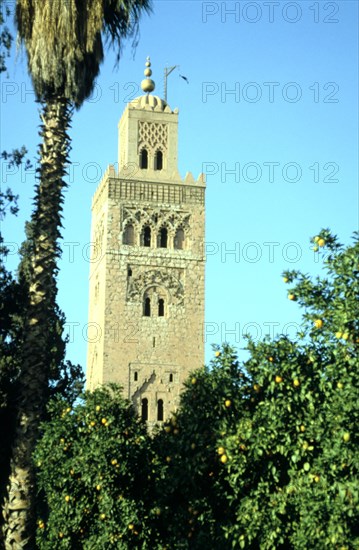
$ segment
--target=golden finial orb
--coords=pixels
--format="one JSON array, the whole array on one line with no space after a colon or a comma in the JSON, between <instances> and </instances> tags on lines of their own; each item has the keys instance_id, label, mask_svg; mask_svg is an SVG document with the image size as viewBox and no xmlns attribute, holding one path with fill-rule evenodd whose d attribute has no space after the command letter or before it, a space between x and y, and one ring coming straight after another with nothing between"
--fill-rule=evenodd
<instances>
[{"instance_id":1,"label":"golden finial orb","mask_svg":"<svg viewBox=\"0 0 359 550\"><path fill-rule=\"evenodd\" d=\"M152 92L155 88L155 83L150 77L152 74L150 58L148 55L145 65L145 67L144 74L146 78L141 82L141 86L142 90L146 93L148 93Z\"/></svg>"}]
</instances>

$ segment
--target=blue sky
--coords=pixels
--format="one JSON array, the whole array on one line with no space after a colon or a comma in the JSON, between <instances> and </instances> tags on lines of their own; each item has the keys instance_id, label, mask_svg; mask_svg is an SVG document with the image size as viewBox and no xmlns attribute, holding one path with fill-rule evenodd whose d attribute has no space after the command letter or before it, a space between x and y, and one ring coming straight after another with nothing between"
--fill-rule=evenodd
<instances>
[{"instance_id":1,"label":"blue sky","mask_svg":"<svg viewBox=\"0 0 359 550\"><path fill-rule=\"evenodd\" d=\"M117 161L117 124L126 103L138 95L146 56L150 54L157 95L163 96L163 70L165 66L180 65L168 79L168 102L172 108L179 107L179 170L183 177L190 170L196 178L202 170L207 174L206 219L206 363L211 359L211 343L231 342L238 348L244 348L243 333L250 332L254 337L283 332L293 335L300 318L298 306L287 300L287 291L281 277L283 269L296 269L312 273L320 273L323 259L311 250L309 239L323 227L329 227L346 244L358 225L358 3L350 0L334 2L213 2L159 0L154 2L153 15L142 18L139 44L135 53L127 43L118 69L114 69L114 53L108 52L93 96L73 118L71 167L64 211L63 249L59 279L59 302L66 315L71 338L67 357L85 366L91 198L107 165ZM8 78L3 77L1 84L1 150L26 145L32 158L36 155L38 111L27 75L24 53L8 60ZM8 216L3 228L5 239L13 244L14 252L23 239L23 227L31 212L34 173L10 173L2 166L2 185L10 185L20 196L20 215L16 218ZM8 259L8 266L16 266L16 254ZM187 76L189 85L178 75Z\"/></svg>"}]
</instances>

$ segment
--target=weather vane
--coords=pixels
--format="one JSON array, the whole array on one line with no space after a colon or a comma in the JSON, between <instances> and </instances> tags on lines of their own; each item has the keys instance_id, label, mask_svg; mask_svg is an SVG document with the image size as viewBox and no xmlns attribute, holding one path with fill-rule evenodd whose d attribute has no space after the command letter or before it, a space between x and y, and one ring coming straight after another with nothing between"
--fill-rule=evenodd
<instances>
[{"instance_id":1,"label":"weather vane","mask_svg":"<svg viewBox=\"0 0 359 550\"><path fill-rule=\"evenodd\" d=\"M179 68L179 65L174 65L176 66L166 67L165 66L164 73L164 99L167 103L167 80L169 75L177 68ZM189 81L187 77L180 74L178 75L189 84Z\"/></svg>"}]
</instances>

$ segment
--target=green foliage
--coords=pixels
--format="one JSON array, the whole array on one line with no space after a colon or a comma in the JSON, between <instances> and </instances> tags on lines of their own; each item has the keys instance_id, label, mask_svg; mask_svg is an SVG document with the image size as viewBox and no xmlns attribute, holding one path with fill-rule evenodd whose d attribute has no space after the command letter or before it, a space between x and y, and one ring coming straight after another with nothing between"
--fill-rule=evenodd
<instances>
[{"instance_id":1,"label":"green foliage","mask_svg":"<svg viewBox=\"0 0 359 550\"><path fill-rule=\"evenodd\" d=\"M114 386L101 388L91 393L85 393L74 404L61 398L53 401L50 408L51 421L43 426L43 436L36 450L35 459L38 470L38 487L44 499L39 509L37 543L39 548L69 548L153 548L148 542L151 533L145 528L147 518L146 501L151 483L151 443L144 424L140 422L130 406L122 397L119 389Z\"/></svg>"},{"instance_id":2,"label":"green foliage","mask_svg":"<svg viewBox=\"0 0 359 550\"><path fill-rule=\"evenodd\" d=\"M239 419L235 430L227 430L222 443L228 454L227 479L233 492L228 494L228 501L237 521L225 528L226 535L234 548L307 548L309 540L311 548L357 548L359 541L359 479L358 424L359 420L358 345L359 291L358 270L359 242L355 234L354 245L344 249L328 231L324 231L313 241L326 248L325 266L328 278L312 280L309 276L294 272L283 273L289 284L295 284L290 290L304 310L302 339L293 343L283 336L272 342L248 343L251 357L244 365L254 384L242 397L249 399L250 407L249 418Z\"/></svg>"},{"instance_id":3,"label":"green foliage","mask_svg":"<svg viewBox=\"0 0 359 550\"><path fill-rule=\"evenodd\" d=\"M80 402L54 401L51 407L51 421L43 425L43 437L36 451L40 497L37 540L38 548L93 548L210 549L227 548L301 550L305 548L344 550L357 550L359 542L359 381L358 372L359 264L359 242L356 234L352 245L344 249L326 229L312 241L326 252L326 279L312 278L295 271L283 273L293 295L304 310L302 331L295 342L284 336L257 342L248 339L249 359L240 362L231 346L217 347L210 367L193 373L186 383L179 410L149 437L117 390L103 388L82 397Z\"/></svg>"},{"instance_id":4,"label":"green foliage","mask_svg":"<svg viewBox=\"0 0 359 550\"><path fill-rule=\"evenodd\" d=\"M196 372L188 382L182 398L180 410L157 437L159 459L164 465L157 498L166 519L161 535L163 542L171 548L202 548L295 549L312 548L355 549L359 542L359 433L358 331L359 307L359 242L355 234L354 244L345 249L328 230L323 230L312 242L326 253L324 265L326 278L313 278L294 271L283 274L297 303L304 309L302 331L295 342L283 336L257 343L248 339L249 359L240 365L232 349L225 345L208 370Z\"/></svg>"},{"instance_id":5,"label":"green foliage","mask_svg":"<svg viewBox=\"0 0 359 550\"><path fill-rule=\"evenodd\" d=\"M219 548L223 542L223 526L228 520L228 504L225 497L229 486L223 475L223 470L217 450L218 439L221 435L224 420L230 426L235 425L235 420L243 405L239 398L246 383L246 377L240 369L234 353L229 347L225 346L221 353L217 350L218 357L213 361L209 369L195 371L185 385L186 389L182 396L180 409L155 437L158 462L161 466L161 477L156 484L156 499L162 514L160 529L163 542L170 548Z\"/></svg>"},{"instance_id":6,"label":"green foliage","mask_svg":"<svg viewBox=\"0 0 359 550\"><path fill-rule=\"evenodd\" d=\"M34 245L33 232L33 222L26 223L26 240L21 247L21 260L17 276L15 276L6 269L5 260L9 251L3 242L3 238L0 232L0 439L1 443L0 464L0 499L3 500L8 480L11 452L16 426L16 417L18 413L19 386L20 378L23 373L22 350L24 342L24 325L29 297L28 287L30 278L30 268ZM64 360L66 341L63 337L65 318L55 302L52 312L48 312L46 327L48 338L48 356L49 378L44 397L46 401L54 395L60 395L74 400L83 387L83 375L81 367ZM0 192L0 221L4 220L7 214L17 214L18 210L17 197L9 188ZM25 159L27 152L25 146L10 152L2 151L1 158L11 167L17 167L23 165L26 170L31 167L30 159ZM4 521L2 514L0 524Z\"/></svg>"},{"instance_id":7,"label":"green foliage","mask_svg":"<svg viewBox=\"0 0 359 550\"><path fill-rule=\"evenodd\" d=\"M15 427L16 409L16 400L18 393L18 382L21 364L20 353L21 348L24 313L24 308L27 297L26 285L22 282L18 281L6 267L5 261L8 251L0 231L0 439L1 443L0 464L0 499L3 500L9 469L10 452ZM17 214L18 210L17 197L9 187L4 190L0 190L0 222L4 221L6 214ZM30 161L24 159L27 152L25 146L18 149L14 149L11 153L3 151L0 156L11 167L25 164L25 169L31 166ZM4 64L4 56L0 55L0 72L5 69ZM4 29L0 35L0 45L4 46ZM3 21L0 11L0 26L2 29ZM1 515L0 526L2 521Z\"/></svg>"},{"instance_id":8,"label":"green foliage","mask_svg":"<svg viewBox=\"0 0 359 550\"><path fill-rule=\"evenodd\" d=\"M7 422L3 416L11 400L10 395L17 393L14 385L19 373L19 352L21 340L22 321L24 316L24 304L27 295L25 285L14 278L12 274L6 269L5 260L9 252L4 243L3 237L0 231L0 421L0 428L7 432ZM13 193L11 189L0 190L0 221L4 221L7 213L18 214L18 196ZM29 159L24 160L28 150L24 146L19 149L14 149L11 153L3 151L0 156L5 161L9 167L18 167L23 163L26 170L32 166ZM0 11L0 26L4 23ZM0 458L0 471L5 471L1 466ZM5 458L3 453L1 458Z\"/></svg>"},{"instance_id":9,"label":"green foliage","mask_svg":"<svg viewBox=\"0 0 359 550\"><path fill-rule=\"evenodd\" d=\"M79 107L92 92L99 69L104 57L105 44L112 44L116 50L118 60L125 38L134 37L134 47L137 42L140 15L151 10L150 0L94 0L87 2L53 0L47 3L42 0L17 0L15 18L19 39L26 49L29 73L31 77L37 99L44 101L60 97Z\"/></svg>"},{"instance_id":10,"label":"green foliage","mask_svg":"<svg viewBox=\"0 0 359 550\"><path fill-rule=\"evenodd\" d=\"M6 151L2 151L1 156L0 154L1 159L5 161L8 167L18 167L23 164L25 170L26 170L32 167L30 160L25 158L28 151L23 145L20 149L15 149L10 153ZM10 187L0 191L0 221L3 221L8 210L9 210L11 214L18 214L18 195L14 195ZM1 244L1 255L7 254L7 250ZM0 232L0 245L3 241L2 237Z\"/></svg>"},{"instance_id":11,"label":"green foliage","mask_svg":"<svg viewBox=\"0 0 359 550\"><path fill-rule=\"evenodd\" d=\"M10 11L8 6L3 7L4 1L0 0L0 73L6 71L6 57L8 57L10 53L11 45L13 41L13 38L8 28L5 24L5 19L10 16Z\"/></svg>"}]
</instances>

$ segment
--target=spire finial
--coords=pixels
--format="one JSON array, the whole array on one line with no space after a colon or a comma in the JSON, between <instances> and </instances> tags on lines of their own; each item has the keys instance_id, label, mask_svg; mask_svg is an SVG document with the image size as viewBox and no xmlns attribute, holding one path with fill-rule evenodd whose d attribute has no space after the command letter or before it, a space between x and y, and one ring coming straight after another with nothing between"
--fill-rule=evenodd
<instances>
[{"instance_id":1,"label":"spire finial","mask_svg":"<svg viewBox=\"0 0 359 550\"><path fill-rule=\"evenodd\" d=\"M150 58L149 55L146 60L144 74L146 78L141 82L141 87L144 92L148 94L148 93L152 92L155 88L155 82L150 78L149 78L152 74Z\"/></svg>"}]
</instances>

